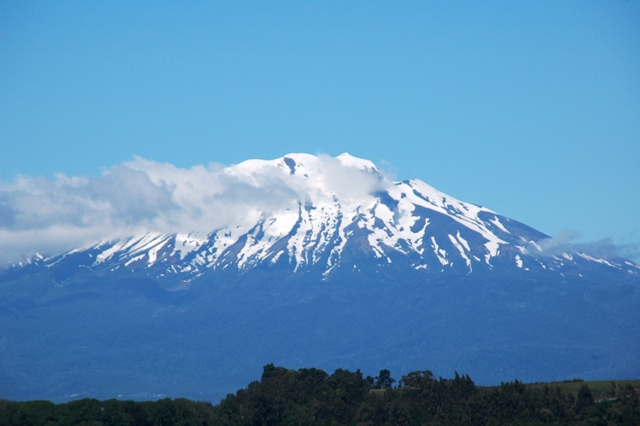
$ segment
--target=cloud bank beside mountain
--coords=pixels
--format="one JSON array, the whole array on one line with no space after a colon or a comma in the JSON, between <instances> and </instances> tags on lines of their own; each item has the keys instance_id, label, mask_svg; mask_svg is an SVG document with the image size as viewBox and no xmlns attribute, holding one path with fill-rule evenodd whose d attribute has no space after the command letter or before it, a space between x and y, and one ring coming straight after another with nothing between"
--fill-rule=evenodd
<instances>
[{"instance_id":1,"label":"cloud bank beside mountain","mask_svg":"<svg viewBox=\"0 0 640 426\"><path fill-rule=\"evenodd\" d=\"M111 168L98 177L82 177L59 174L52 180L39 177L19 176L12 182L0 182L0 263L15 261L36 253L52 254L101 240L128 236L145 232L210 232L231 222L234 218L287 208L297 209L299 204L318 197L335 197L345 203L357 203L391 183L379 172L375 173L332 157L321 155L304 157L309 161L305 170L310 176L293 176L287 168L278 167L277 161L252 160L233 166L225 167L217 164L199 165L187 169L140 158Z\"/></svg>"}]
</instances>

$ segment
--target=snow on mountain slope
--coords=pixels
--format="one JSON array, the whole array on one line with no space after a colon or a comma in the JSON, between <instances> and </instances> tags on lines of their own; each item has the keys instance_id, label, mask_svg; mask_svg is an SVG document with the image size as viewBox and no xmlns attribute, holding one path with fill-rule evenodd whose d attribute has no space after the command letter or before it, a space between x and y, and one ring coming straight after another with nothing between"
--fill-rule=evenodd
<instances>
[{"instance_id":1,"label":"snow on mountain slope","mask_svg":"<svg viewBox=\"0 0 640 426\"><path fill-rule=\"evenodd\" d=\"M107 268L111 270L147 270L158 276L180 275L199 276L207 271L231 268L244 272L260 265L286 265L294 271L318 269L327 277L341 265L345 257L357 253L371 259L377 265L391 264L398 255L413 269L431 272L452 272L466 274L481 270L491 270L496 266L530 270L548 269L568 272L587 262L640 275L640 267L632 262L610 261L571 251L550 254L541 249L539 243L549 237L531 228L500 215L489 209L457 200L418 180L390 182L372 162L345 154L334 158L320 157L307 154L291 154L275 160L250 160L221 170L222 175L234 183L222 196L214 184L199 192L186 178L170 183L187 189L175 191L174 202L185 204L200 200L206 210L206 200L210 198L218 210L225 205L234 206L233 185L243 185L255 194L256 203L244 202L242 211L218 221L214 230L187 232L149 232L123 239L109 240L37 261L50 268L84 255L88 268ZM155 183L164 182L162 173L148 173Z\"/></svg>"}]
</instances>

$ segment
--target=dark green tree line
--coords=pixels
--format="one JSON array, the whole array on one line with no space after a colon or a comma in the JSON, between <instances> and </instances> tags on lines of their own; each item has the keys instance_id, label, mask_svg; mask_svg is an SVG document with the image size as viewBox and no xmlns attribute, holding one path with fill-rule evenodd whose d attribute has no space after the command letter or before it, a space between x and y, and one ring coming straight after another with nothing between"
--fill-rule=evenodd
<instances>
[{"instance_id":1,"label":"dark green tree line","mask_svg":"<svg viewBox=\"0 0 640 426\"><path fill-rule=\"evenodd\" d=\"M382 370L377 377L363 377L362 373L339 369L332 374L313 368L291 370L271 364L264 367L261 379L228 396L215 406L207 402L195 402L184 399L167 399L143 402L85 399L57 405L47 401L12 402L0 400L0 426L11 425L29 426L84 425L162 426L167 425L375 425L583 425L640 425L640 404L636 390L630 385L622 389L615 388L615 397L597 402L585 383L575 395L563 393L559 387L529 387L517 380L492 387L477 387L469 376L456 373L453 379L435 378L429 370L411 372L396 382L388 370Z\"/></svg>"}]
</instances>

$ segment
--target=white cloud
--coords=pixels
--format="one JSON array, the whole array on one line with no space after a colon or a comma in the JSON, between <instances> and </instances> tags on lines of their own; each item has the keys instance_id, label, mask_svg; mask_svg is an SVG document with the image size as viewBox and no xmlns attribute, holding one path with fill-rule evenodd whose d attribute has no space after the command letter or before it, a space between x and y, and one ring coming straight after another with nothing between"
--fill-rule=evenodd
<instances>
[{"instance_id":1,"label":"white cloud","mask_svg":"<svg viewBox=\"0 0 640 426\"><path fill-rule=\"evenodd\" d=\"M615 259L624 258L636 260L640 257L640 248L637 244L621 243L615 243L612 238L607 238L596 241L586 242L574 242L582 237L581 232L565 229L554 236L538 242L537 245L543 253L550 256L573 252L584 253L597 258L610 259ZM540 253L537 247L532 244L527 246L527 250L534 254Z\"/></svg>"},{"instance_id":2,"label":"white cloud","mask_svg":"<svg viewBox=\"0 0 640 426\"><path fill-rule=\"evenodd\" d=\"M263 213L288 208L297 209L298 203L315 202L324 197L335 197L343 204L359 203L388 182L381 173L362 170L362 164L369 162L360 159L292 154L291 158L296 162L296 174L292 175L288 166L281 160L251 160L228 168L217 164L199 165L185 169L166 163L160 163L140 158L111 168L98 177L56 175L54 180L19 175L13 182L0 182L0 262L12 261L39 252L53 254L99 241L149 232L183 232L198 231L207 233L236 222L254 220Z\"/></svg>"},{"instance_id":3,"label":"white cloud","mask_svg":"<svg viewBox=\"0 0 640 426\"><path fill-rule=\"evenodd\" d=\"M556 236L539 241L538 244L544 253L548 255L555 255L570 251L572 251L571 245L571 241L574 241L580 238L582 234L580 232L567 229L559 231Z\"/></svg>"}]
</instances>

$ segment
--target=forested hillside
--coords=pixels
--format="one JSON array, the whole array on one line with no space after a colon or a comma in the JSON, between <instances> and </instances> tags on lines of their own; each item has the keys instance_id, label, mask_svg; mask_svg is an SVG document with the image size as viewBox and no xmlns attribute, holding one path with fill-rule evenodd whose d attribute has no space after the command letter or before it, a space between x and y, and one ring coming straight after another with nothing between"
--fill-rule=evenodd
<instances>
[{"instance_id":1,"label":"forested hillside","mask_svg":"<svg viewBox=\"0 0 640 426\"><path fill-rule=\"evenodd\" d=\"M516 380L493 387L477 387L469 376L456 373L454 379L434 378L430 371L415 371L404 376L396 383L388 370L382 370L377 377L363 377L360 371L336 370L332 375L315 368L290 370L270 364L264 367L261 380L250 383L248 387L228 396L215 406L207 402L198 402L182 399L137 402L131 401L85 399L57 405L47 401L12 402L0 400L0 425L279 425L507 425L511 424L524 425L551 424L566 425L640 425L640 405L637 389L630 385L621 388L612 382L611 393L601 400L595 400L587 384L583 384L575 394L557 386L541 385L529 386Z\"/></svg>"}]
</instances>

